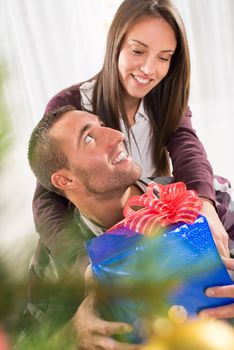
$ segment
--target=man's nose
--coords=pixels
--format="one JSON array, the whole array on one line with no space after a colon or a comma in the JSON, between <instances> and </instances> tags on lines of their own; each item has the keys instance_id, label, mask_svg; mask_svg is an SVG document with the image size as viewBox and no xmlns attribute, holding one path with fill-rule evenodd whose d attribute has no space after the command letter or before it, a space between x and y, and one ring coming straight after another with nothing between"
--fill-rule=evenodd
<instances>
[{"instance_id":1,"label":"man's nose","mask_svg":"<svg viewBox=\"0 0 234 350\"><path fill-rule=\"evenodd\" d=\"M111 147L117 144L118 143L123 142L124 138L124 134L121 131L114 129L106 127L106 128L102 128L102 133L101 135L104 142L110 147ZM105 129L105 131L103 130Z\"/></svg>"}]
</instances>

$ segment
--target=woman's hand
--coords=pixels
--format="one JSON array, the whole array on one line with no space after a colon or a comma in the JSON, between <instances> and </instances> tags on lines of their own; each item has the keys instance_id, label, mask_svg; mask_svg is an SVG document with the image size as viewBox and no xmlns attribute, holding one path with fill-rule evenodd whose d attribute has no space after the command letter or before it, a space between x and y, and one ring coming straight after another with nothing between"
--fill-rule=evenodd
<instances>
[{"instance_id":1,"label":"woman's hand","mask_svg":"<svg viewBox=\"0 0 234 350\"><path fill-rule=\"evenodd\" d=\"M227 305L209 309L206 309L200 312L199 315L205 317L205 316L215 318L234 318L234 303ZM215 297L234 298L234 284L231 285L215 287L214 287L206 289L206 295L210 297ZM234 259L223 259L224 262L228 270L230 270L234 271Z\"/></svg>"},{"instance_id":2,"label":"woman's hand","mask_svg":"<svg viewBox=\"0 0 234 350\"><path fill-rule=\"evenodd\" d=\"M212 201L206 198L202 197L199 198L202 200L203 204L201 211L201 215L205 216L207 220L214 240L216 244L218 250L221 256L225 258L229 258L230 254L229 255L228 242L228 235L223 226L219 218Z\"/></svg>"}]
</instances>

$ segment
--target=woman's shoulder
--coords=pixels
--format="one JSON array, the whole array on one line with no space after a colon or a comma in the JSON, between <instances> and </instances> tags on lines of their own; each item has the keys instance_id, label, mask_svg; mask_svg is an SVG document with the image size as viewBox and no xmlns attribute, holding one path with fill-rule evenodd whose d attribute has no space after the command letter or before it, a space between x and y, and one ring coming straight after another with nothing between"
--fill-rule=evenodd
<instances>
[{"instance_id":1,"label":"woman's shoulder","mask_svg":"<svg viewBox=\"0 0 234 350\"><path fill-rule=\"evenodd\" d=\"M46 107L45 112L46 113L53 109L62 107L67 105L71 105L75 107L77 109L81 109L81 105L80 88L81 84L79 83L78 83L62 90L55 94L49 101Z\"/></svg>"},{"instance_id":2,"label":"woman's shoulder","mask_svg":"<svg viewBox=\"0 0 234 350\"><path fill-rule=\"evenodd\" d=\"M95 80L89 80L91 81L87 81L80 83L76 84L62 90L52 97L48 103L45 112L47 113L51 110L57 108L64 107L62 106L70 105L74 106L78 110L82 109L82 106L87 108L85 109L89 109L88 106L90 107L92 98L93 89L95 84Z\"/></svg>"}]
</instances>

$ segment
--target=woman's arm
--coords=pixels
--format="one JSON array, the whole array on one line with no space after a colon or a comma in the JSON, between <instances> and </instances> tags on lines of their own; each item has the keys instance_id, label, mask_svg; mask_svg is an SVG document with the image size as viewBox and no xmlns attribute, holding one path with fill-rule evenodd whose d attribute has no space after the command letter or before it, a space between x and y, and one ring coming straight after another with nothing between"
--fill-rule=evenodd
<instances>
[{"instance_id":1,"label":"woman's arm","mask_svg":"<svg viewBox=\"0 0 234 350\"><path fill-rule=\"evenodd\" d=\"M54 261L57 268L60 273L68 273L73 274L77 277L84 278L84 272L89 262L86 250L84 245L86 238L84 234L89 238L93 235L86 232L79 222L74 220L74 206L63 197L47 190L38 182L35 193L33 203L33 209L35 225L40 237L40 241L49 251Z\"/></svg>"},{"instance_id":2,"label":"woman's arm","mask_svg":"<svg viewBox=\"0 0 234 350\"><path fill-rule=\"evenodd\" d=\"M221 255L227 257L229 256L228 243L228 236L218 216L215 206L215 192L213 184L213 171L208 159L204 148L197 136L195 131L192 127L191 119L192 115L191 111L188 109L179 126L170 138L166 146L172 162L173 174L175 181L182 181L186 184L187 188L195 190L203 202L203 207L200 213L207 218L214 239Z\"/></svg>"},{"instance_id":3,"label":"woman's arm","mask_svg":"<svg viewBox=\"0 0 234 350\"><path fill-rule=\"evenodd\" d=\"M190 109L188 109L176 131L171 136L166 146L172 162L173 174L175 181L183 181L186 185L188 189L196 190L199 196L207 198L215 202L215 194L213 186L213 171L208 159L204 148L197 136L196 132L192 127L191 119L192 115Z\"/></svg>"},{"instance_id":4,"label":"woman's arm","mask_svg":"<svg viewBox=\"0 0 234 350\"><path fill-rule=\"evenodd\" d=\"M74 106L77 110L81 110L82 108L81 103L80 86L81 85L77 84L63 90L58 93L53 97L51 99L48 103L45 110L45 114L52 110L56 108L59 108L68 105Z\"/></svg>"},{"instance_id":5,"label":"woman's arm","mask_svg":"<svg viewBox=\"0 0 234 350\"><path fill-rule=\"evenodd\" d=\"M55 193L51 192L46 189L38 182L37 185L33 200L33 212L36 229L40 236L42 242L50 251L53 257L59 264L68 263L68 259L73 259L66 256L67 248L74 237L75 225L73 217L74 206L69 203L67 199ZM73 106L79 110L81 109L81 104L79 84L77 84L63 90L54 96L49 102L44 113L47 113L53 109L69 105Z\"/></svg>"}]
</instances>

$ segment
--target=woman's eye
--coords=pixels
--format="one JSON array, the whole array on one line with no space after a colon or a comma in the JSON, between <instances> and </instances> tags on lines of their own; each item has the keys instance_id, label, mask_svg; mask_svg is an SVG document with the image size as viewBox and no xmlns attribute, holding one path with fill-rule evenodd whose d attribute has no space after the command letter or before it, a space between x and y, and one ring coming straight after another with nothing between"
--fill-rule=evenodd
<instances>
[{"instance_id":1,"label":"woman's eye","mask_svg":"<svg viewBox=\"0 0 234 350\"><path fill-rule=\"evenodd\" d=\"M86 144L93 140L93 137L91 135L87 135L84 139L84 143Z\"/></svg>"},{"instance_id":2,"label":"woman's eye","mask_svg":"<svg viewBox=\"0 0 234 350\"><path fill-rule=\"evenodd\" d=\"M159 56L160 60L161 60L165 62L169 62L170 60L170 58L160 57Z\"/></svg>"},{"instance_id":3,"label":"woman's eye","mask_svg":"<svg viewBox=\"0 0 234 350\"><path fill-rule=\"evenodd\" d=\"M143 52L139 50L133 49L132 50L133 54L139 55L144 53Z\"/></svg>"}]
</instances>

